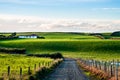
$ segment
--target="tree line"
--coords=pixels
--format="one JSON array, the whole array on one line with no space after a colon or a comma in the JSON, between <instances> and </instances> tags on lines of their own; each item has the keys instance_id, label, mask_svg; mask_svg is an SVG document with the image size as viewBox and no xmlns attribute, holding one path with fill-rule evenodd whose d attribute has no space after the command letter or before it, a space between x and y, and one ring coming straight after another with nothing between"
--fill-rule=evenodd
<instances>
[{"instance_id":1,"label":"tree line","mask_svg":"<svg viewBox=\"0 0 120 80\"><path fill-rule=\"evenodd\" d=\"M8 39L19 38L16 36L16 32L12 33L11 34L7 36L2 34L0 35L0 39Z\"/></svg>"}]
</instances>

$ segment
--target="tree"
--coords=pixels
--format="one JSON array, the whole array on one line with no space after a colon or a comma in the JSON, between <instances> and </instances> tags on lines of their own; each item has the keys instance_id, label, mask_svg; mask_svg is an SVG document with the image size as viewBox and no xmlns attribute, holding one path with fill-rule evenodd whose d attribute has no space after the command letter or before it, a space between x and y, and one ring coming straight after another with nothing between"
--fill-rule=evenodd
<instances>
[{"instance_id":1,"label":"tree","mask_svg":"<svg viewBox=\"0 0 120 80\"><path fill-rule=\"evenodd\" d=\"M120 36L120 31L115 31L117 32L114 32L110 35L113 36Z\"/></svg>"},{"instance_id":2,"label":"tree","mask_svg":"<svg viewBox=\"0 0 120 80\"><path fill-rule=\"evenodd\" d=\"M12 39L10 38L16 38L16 32L12 33L6 38Z\"/></svg>"},{"instance_id":3,"label":"tree","mask_svg":"<svg viewBox=\"0 0 120 80\"><path fill-rule=\"evenodd\" d=\"M10 35L14 37L15 35L16 37L16 32L15 32Z\"/></svg>"},{"instance_id":4,"label":"tree","mask_svg":"<svg viewBox=\"0 0 120 80\"><path fill-rule=\"evenodd\" d=\"M0 39L3 39L7 37L3 35L0 35Z\"/></svg>"}]
</instances>

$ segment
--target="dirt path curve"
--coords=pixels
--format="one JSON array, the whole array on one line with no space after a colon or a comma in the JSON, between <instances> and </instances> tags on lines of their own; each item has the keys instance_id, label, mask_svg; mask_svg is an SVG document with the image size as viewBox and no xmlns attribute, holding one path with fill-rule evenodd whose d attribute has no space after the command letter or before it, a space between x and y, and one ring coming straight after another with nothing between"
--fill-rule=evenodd
<instances>
[{"instance_id":1,"label":"dirt path curve","mask_svg":"<svg viewBox=\"0 0 120 80\"><path fill-rule=\"evenodd\" d=\"M71 59L65 59L65 61L61 63L58 67L59 68L56 68L54 72L45 79L43 80L89 80L83 73L83 71L79 69L77 65L75 60Z\"/></svg>"}]
</instances>

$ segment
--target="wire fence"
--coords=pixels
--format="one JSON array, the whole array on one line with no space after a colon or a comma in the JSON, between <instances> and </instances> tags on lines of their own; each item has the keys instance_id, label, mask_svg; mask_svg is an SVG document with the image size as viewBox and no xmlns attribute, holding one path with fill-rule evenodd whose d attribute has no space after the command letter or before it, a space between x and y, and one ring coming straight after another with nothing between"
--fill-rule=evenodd
<instances>
[{"instance_id":1,"label":"wire fence","mask_svg":"<svg viewBox=\"0 0 120 80\"><path fill-rule=\"evenodd\" d=\"M62 59L57 59L55 60L51 63L47 63L43 65L45 66L41 66L41 63L35 64L32 66L28 66L27 68L23 68L21 67L17 69L14 69L14 68L10 66L6 67L6 71L5 69L3 73L3 71L1 72L0 73L0 80L28 80L30 76L34 75L35 73L36 75L36 71L37 72L41 73L40 72L42 73L43 71L43 74L40 75L44 75L45 72L46 75L49 71L50 70L54 69L56 66L62 62Z\"/></svg>"},{"instance_id":2,"label":"wire fence","mask_svg":"<svg viewBox=\"0 0 120 80\"><path fill-rule=\"evenodd\" d=\"M36 64L35 63L33 67L31 66L30 68L30 66L26 68L23 68L21 67L17 69L15 69L10 66L7 67L5 71L4 69L4 72L0 73L0 80L4 80L11 79L20 80L24 78L22 77L28 76L36 72L37 71L38 71L43 68L40 66L40 63Z\"/></svg>"},{"instance_id":3,"label":"wire fence","mask_svg":"<svg viewBox=\"0 0 120 80\"><path fill-rule=\"evenodd\" d=\"M114 61L116 60L108 61L101 61L90 59L91 60L79 59L80 62L88 67L90 68L88 69L92 69L93 67L97 69L98 70L105 72L108 76L112 78L113 76L113 80L120 80L120 64L119 60Z\"/></svg>"}]
</instances>

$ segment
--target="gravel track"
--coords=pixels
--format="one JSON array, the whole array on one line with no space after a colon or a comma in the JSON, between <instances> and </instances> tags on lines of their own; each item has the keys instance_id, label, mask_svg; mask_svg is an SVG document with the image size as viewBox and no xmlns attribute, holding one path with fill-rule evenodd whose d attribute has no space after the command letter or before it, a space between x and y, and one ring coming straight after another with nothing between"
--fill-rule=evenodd
<instances>
[{"instance_id":1,"label":"gravel track","mask_svg":"<svg viewBox=\"0 0 120 80\"><path fill-rule=\"evenodd\" d=\"M78 66L75 60L73 59L65 59L55 70L54 72L47 77L45 77L47 78L43 80L90 80L84 75L82 70L78 68Z\"/></svg>"}]
</instances>

